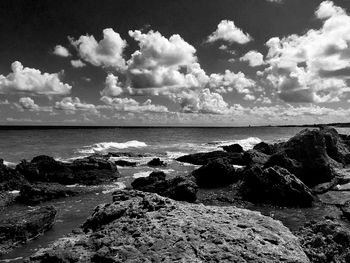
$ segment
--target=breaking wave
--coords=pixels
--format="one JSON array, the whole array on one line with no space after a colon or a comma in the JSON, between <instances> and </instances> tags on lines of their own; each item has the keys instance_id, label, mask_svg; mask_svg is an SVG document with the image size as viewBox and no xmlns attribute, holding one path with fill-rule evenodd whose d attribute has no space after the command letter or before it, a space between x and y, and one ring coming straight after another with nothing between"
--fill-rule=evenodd
<instances>
[{"instance_id":1,"label":"breaking wave","mask_svg":"<svg viewBox=\"0 0 350 263\"><path fill-rule=\"evenodd\" d=\"M128 141L123 143L113 142L104 142L98 143L84 147L78 151L79 153L88 154L98 153L105 152L111 152L116 151L121 149L134 148L138 148L147 147L147 144L143 142L135 140L131 140L133 141Z\"/></svg>"}]
</instances>

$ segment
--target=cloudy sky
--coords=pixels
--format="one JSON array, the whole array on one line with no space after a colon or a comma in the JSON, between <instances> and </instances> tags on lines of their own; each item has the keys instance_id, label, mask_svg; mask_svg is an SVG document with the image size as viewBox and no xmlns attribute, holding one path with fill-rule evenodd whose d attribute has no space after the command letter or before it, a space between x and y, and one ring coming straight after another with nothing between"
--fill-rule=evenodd
<instances>
[{"instance_id":1,"label":"cloudy sky","mask_svg":"<svg viewBox=\"0 0 350 263\"><path fill-rule=\"evenodd\" d=\"M0 124L97 125L233 126L346 122L350 120L350 0L324 1L310 0L194 0L78 0L74 1L14 0L0 0L0 7Z\"/></svg>"}]
</instances>

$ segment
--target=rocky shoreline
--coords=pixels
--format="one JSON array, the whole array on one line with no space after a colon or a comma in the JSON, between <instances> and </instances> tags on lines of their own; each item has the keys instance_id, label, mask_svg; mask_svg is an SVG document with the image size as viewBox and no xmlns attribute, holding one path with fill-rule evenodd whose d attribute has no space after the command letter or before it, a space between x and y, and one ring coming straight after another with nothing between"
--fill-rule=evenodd
<instances>
[{"instance_id":1,"label":"rocky shoreline","mask_svg":"<svg viewBox=\"0 0 350 263\"><path fill-rule=\"evenodd\" d=\"M224 146L222 151L199 153L178 157L177 161L201 166L188 175L169 177L163 172L153 172L148 177L134 179L129 189L115 192L111 203L98 206L82 227L70 235L39 251L25 261L30 262L199 262L350 262L350 225L350 173L347 168L350 163L350 136L340 134L334 129L327 126L317 129L304 129L286 142L276 144L260 143L247 152L238 144ZM5 210L14 203L36 204L49 200L84 194L87 190L79 185L99 185L103 183L117 181L120 176L117 165L133 167L137 164L123 160L110 161L110 157L125 157L125 153L111 153L104 155L95 155L66 163L57 161L48 156L38 156L29 162L24 160L12 169L0 162L0 209ZM0 218L0 229L4 229L0 242L0 253L6 253L12 248L35 237L50 228L54 224L55 208L46 207L10 219ZM306 215L300 228L290 230L277 219L288 225L283 216L273 215L272 218L250 210L273 211L302 213ZM155 158L147 164L151 167L167 166L162 160ZM20 189L16 199L7 192ZM21 229L16 232L10 229ZM25 225L23 218L27 218Z\"/></svg>"}]
</instances>

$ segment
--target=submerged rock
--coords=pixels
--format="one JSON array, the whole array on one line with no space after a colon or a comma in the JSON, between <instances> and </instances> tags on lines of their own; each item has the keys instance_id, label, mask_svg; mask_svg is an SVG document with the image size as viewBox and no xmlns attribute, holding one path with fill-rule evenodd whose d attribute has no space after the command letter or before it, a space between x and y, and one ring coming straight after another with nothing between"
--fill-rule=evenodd
<instances>
[{"instance_id":1,"label":"submerged rock","mask_svg":"<svg viewBox=\"0 0 350 263\"><path fill-rule=\"evenodd\" d=\"M115 160L115 165L123 167L134 167L138 164L136 162L132 162L124 160L117 160L116 162Z\"/></svg>"},{"instance_id":2,"label":"submerged rock","mask_svg":"<svg viewBox=\"0 0 350 263\"><path fill-rule=\"evenodd\" d=\"M275 166L263 170L259 167L253 167L244 171L243 175L242 184L240 188L240 191L243 197L248 200L257 203L267 203L284 206L299 206L304 207L311 206L314 198L309 188L296 177L285 169L277 166Z\"/></svg>"},{"instance_id":3,"label":"submerged rock","mask_svg":"<svg viewBox=\"0 0 350 263\"><path fill-rule=\"evenodd\" d=\"M223 150L227 152L236 153L240 153L244 151L242 146L238 144L234 144L230 145L222 146Z\"/></svg>"},{"instance_id":4,"label":"submerged rock","mask_svg":"<svg viewBox=\"0 0 350 263\"><path fill-rule=\"evenodd\" d=\"M223 151L215 151L211 152L207 152L191 154L182 156L176 159L177 161L197 165L205 165L209 162L213 160L220 159L224 159L231 163L232 164L241 165L245 165L245 163L243 159L243 154L239 153L231 153Z\"/></svg>"},{"instance_id":5,"label":"submerged rock","mask_svg":"<svg viewBox=\"0 0 350 263\"><path fill-rule=\"evenodd\" d=\"M22 213L5 218L0 220L0 255L6 253L11 249L21 243L24 243L48 230L53 226L55 217L57 212L53 206L46 206L37 209L33 211Z\"/></svg>"},{"instance_id":6,"label":"submerged rock","mask_svg":"<svg viewBox=\"0 0 350 263\"><path fill-rule=\"evenodd\" d=\"M42 249L29 258L29 262L248 262L291 262L300 263L309 261L299 245L297 238L285 227L279 222L269 217L263 216L259 213L233 207L212 207L178 202L153 194L135 191L118 191L114 196L114 204L99 205L83 225L83 233L60 239L47 249Z\"/></svg>"},{"instance_id":7,"label":"submerged rock","mask_svg":"<svg viewBox=\"0 0 350 263\"><path fill-rule=\"evenodd\" d=\"M326 263L332 262L337 263L345 263L350 262L350 233L349 228L334 220L329 219L317 222L311 222L301 229L297 234L299 237L300 242L306 254L309 258L311 262Z\"/></svg>"},{"instance_id":8,"label":"submerged rock","mask_svg":"<svg viewBox=\"0 0 350 263\"><path fill-rule=\"evenodd\" d=\"M193 171L191 174L195 181L198 186L204 188L215 188L225 186L233 183L238 181L239 179L235 169L232 164L230 164L227 160L223 159L217 159L208 162L207 164Z\"/></svg>"},{"instance_id":9,"label":"submerged rock","mask_svg":"<svg viewBox=\"0 0 350 263\"><path fill-rule=\"evenodd\" d=\"M19 195L16 200L21 203L28 204L34 204L59 198L65 197L72 196L82 193L84 190L80 188L74 187L68 187L60 184L54 183L38 183L34 184L29 184L21 187Z\"/></svg>"},{"instance_id":10,"label":"submerged rock","mask_svg":"<svg viewBox=\"0 0 350 263\"><path fill-rule=\"evenodd\" d=\"M116 165L104 159L93 157L88 157L75 160L71 163L64 163L56 160L51 157L42 155L35 157L30 163L24 160L16 166L16 170L31 182L54 182L66 185L76 184L95 185L100 183L115 180L120 176Z\"/></svg>"},{"instance_id":11,"label":"submerged rock","mask_svg":"<svg viewBox=\"0 0 350 263\"><path fill-rule=\"evenodd\" d=\"M157 167L162 166L166 166L166 164L163 160L162 162L159 158L155 158L153 159L147 163L148 166Z\"/></svg>"},{"instance_id":12,"label":"submerged rock","mask_svg":"<svg viewBox=\"0 0 350 263\"><path fill-rule=\"evenodd\" d=\"M161 172L153 172L147 177L143 177L135 179L131 184L134 189L146 192L156 193L162 196L168 197L175 200L182 201L192 202L196 201L196 197L198 186L192 181L187 178L181 177L177 177L170 179L166 180L166 173L159 171Z\"/></svg>"}]
</instances>

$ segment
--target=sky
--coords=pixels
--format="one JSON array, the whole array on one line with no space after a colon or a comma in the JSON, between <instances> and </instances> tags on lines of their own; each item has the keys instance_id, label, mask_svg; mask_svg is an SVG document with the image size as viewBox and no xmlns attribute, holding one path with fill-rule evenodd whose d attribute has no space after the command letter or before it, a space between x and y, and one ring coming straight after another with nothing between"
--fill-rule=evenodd
<instances>
[{"instance_id":1,"label":"sky","mask_svg":"<svg viewBox=\"0 0 350 263\"><path fill-rule=\"evenodd\" d=\"M323 1L313 0L151 0L77 0L73 1L25 0L0 0L0 125L96 125L119 126L229 126L306 124L350 121L350 0Z\"/></svg>"}]
</instances>

